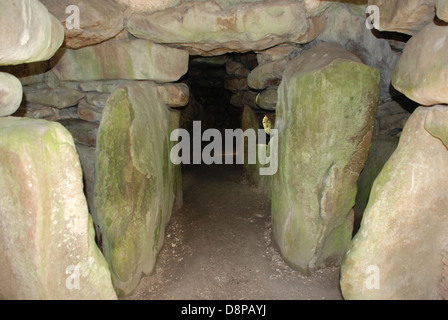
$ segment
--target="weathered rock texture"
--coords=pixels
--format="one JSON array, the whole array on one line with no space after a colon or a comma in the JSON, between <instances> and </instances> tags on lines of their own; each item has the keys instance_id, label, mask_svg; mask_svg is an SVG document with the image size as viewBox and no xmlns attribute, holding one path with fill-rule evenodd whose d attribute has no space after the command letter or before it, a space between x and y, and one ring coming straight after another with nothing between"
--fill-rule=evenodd
<instances>
[{"instance_id":1,"label":"weathered rock texture","mask_svg":"<svg viewBox=\"0 0 448 320\"><path fill-rule=\"evenodd\" d=\"M103 250L110 267L114 286L119 294L125 295L131 293L138 283L143 274L149 274L153 269L156 257L163 243L165 227L169 220L179 179L178 172L170 160L170 132L173 128L171 115L159 97L156 86L147 83L137 84L138 83L119 88L112 93L105 108L98 135L96 155L96 181L94 199L96 212L103 237Z\"/></svg>"},{"instance_id":2,"label":"weathered rock texture","mask_svg":"<svg viewBox=\"0 0 448 320\"><path fill-rule=\"evenodd\" d=\"M447 130L448 109L442 105L429 108L420 108L415 111L406 125L397 149L384 167L374 184L369 203L363 218L361 228L355 237L342 265L341 276L341 287L344 298L349 299L436 299L440 298L437 292L442 272L442 252L448 241L446 231L448 227L448 197L446 193L448 169ZM369 266L374 266L378 272L376 281L372 282L367 272Z\"/></svg>"},{"instance_id":3,"label":"weathered rock texture","mask_svg":"<svg viewBox=\"0 0 448 320\"><path fill-rule=\"evenodd\" d=\"M357 183L358 190L356 198L355 211L355 217L356 221L360 221L367 206L373 184L380 172L395 150L398 144L399 139L395 137L385 136L374 136L369 153L369 155L365 167L362 172Z\"/></svg>"},{"instance_id":4,"label":"weathered rock texture","mask_svg":"<svg viewBox=\"0 0 448 320\"><path fill-rule=\"evenodd\" d=\"M181 0L118 0L118 2L126 6L127 8L128 15L137 12L149 12L160 11L168 8L173 7L179 4Z\"/></svg>"},{"instance_id":5,"label":"weathered rock texture","mask_svg":"<svg viewBox=\"0 0 448 320\"><path fill-rule=\"evenodd\" d=\"M431 105L448 103L448 24L444 23L430 23L420 32L409 40L395 70L392 81L393 86L399 91L403 93L409 98L423 105L429 106Z\"/></svg>"},{"instance_id":6,"label":"weathered rock texture","mask_svg":"<svg viewBox=\"0 0 448 320\"><path fill-rule=\"evenodd\" d=\"M435 16L435 0L396 0L392 1L388 0L369 0L367 4L378 6L379 10L380 23L379 24L379 30L384 31L393 31L413 35L418 32L430 22L432 22Z\"/></svg>"},{"instance_id":7,"label":"weathered rock texture","mask_svg":"<svg viewBox=\"0 0 448 320\"><path fill-rule=\"evenodd\" d=\"M94 241L94 231L83 192L82 175L81 168L72 137L59 123L11 117L0 118L0 204L0 253L0 297L4 299L112 299L116 298L107 264ZM78 267L79 279L71 272L75 272Z\"/></svg>"},{"instance_id":8,"label":"weathered rock texture","mask_svg":"<svg viewBox=\"0 0 448 320\"><path fill-rule=\"evenodd\" d=\"M64 37L64 31L62 26L56 18L50 14L46 8L38 0L5 0L0 2L0 19L1 23L0 44L0 65L13 65L47 60L53 56L56 51L62 44Z\"/></svg>"},{"instance_id":9,"label":"weathered rock texture","mask_svg":"<svg viewBox=\"0 0 448 320\"><path fill-rule=\"evenodd\" d=\"M185 51L158 45L146 40L124 40L120 41L110 41L97 45L76 50L66 49L59 52L52 60L53 71L61 81L86 81L116 79L145 80L152 80L160 82L168 82L177 81L181 76L187 72L188 64L188 53Z\"/></svg>"},{"instance_id":10,"label":"weathered rock texture","mask_svg":"<svg viewBox=\"0 0 448 320\"><path fill-rule=\"evenodd\" d=\"M52 14L65 26L65 46L74 49L100 43L113 37L123 30L124 26L123 11L123 7L113 0L39 0L48 10ZM79 12L79 26L74 24L75 20L71 20L71 16L75 17ZM76 11L67 10L71 6L76 6ZM67 19L69 20L67 25Z\"/></svg>"},{"instance_id":11,"label":"weathered rock texture","mask_svg":"<svg viewBox=\"0 0 448 320\"><path fill-rule=\"evenodd\" d=\"M20 106L22 99L23 91L21 82L15 77L7 73L0 72L0 117L7 116L13 114Z\"/></svg>"},{"instance_id":12,"label":"weathered rock texture","mask_svg":"<svg viewBox=\"0 0 448 320\"><path fill-rule=\"evenodd\" d=\"M276 179L278 184L273 190L272 199L272 220L274 237L285 259L291 266L304 272L326 265L339 265L350 242L353 225L353 207L356 194L356 182L366 161L372 136L379 91L379 71L363 64L358 58L346 51L339 45L332 43L325 43L315 47L293 61L286 71L279 89L276 124L279 129L279 171Z\"/></svg>"},{"instance_id":13,"label":"weathered rock texture","mask_svg":"<svg viewBox=\"0 0 448 320\"><path fill-rule=\"evenodd\" d=\"M73 89L59 88L55 89L45 88L26 87L23 89L24 95L24 101L27 103L31 103L44 105L61 109L74 106L78 104L80 100L84 97L84 93L83 93L78 90Z\"/></svg>"},{"instance_id":14,"label":"weathered rock texture","mask_svg":"<svg viewBox=\"0 0 448 320\"><path fill-rule=\"evenodd\" d=\"M265 49L281 43L290 42L304 43L313 40L322 28L322 22L318 23L318 19L310 21L306 16L306 10L303 3L294 1L282 1L255 3L249 5L243 4L223 9L213 1L204 2L186 2L176 7L153 13L140 13L132 15L127 23L126 28L132 35L159 43L166 43L184 46L193 54L212 55L235 51L240 52Z\"/></svg>"}]
</instances>

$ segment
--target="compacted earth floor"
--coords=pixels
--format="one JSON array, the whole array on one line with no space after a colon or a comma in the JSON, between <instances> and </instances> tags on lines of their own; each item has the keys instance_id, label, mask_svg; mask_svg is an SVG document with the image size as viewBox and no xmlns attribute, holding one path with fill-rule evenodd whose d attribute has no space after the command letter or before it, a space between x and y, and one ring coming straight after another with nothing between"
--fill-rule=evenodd
<instances>
[{"instance_id":1,"label":"compacted earth floor","mask_svg":"<svg viewBox=\"0 0 448 320\"><path fill-rule=\"evenodd\" d=\"M282 259L271 238L270 201L266 196L248 183L242 166L234 165L191 165L183 167L183 207L172 214L171 221L167 228L165 242L160 254L153 274L143 278L135 291L124 299L143 300L239 300L305 300L342 299L339 286L339 268L331 268L320 270L309 276L305 276L291 269Z\"/></svg>"}]
</instances>

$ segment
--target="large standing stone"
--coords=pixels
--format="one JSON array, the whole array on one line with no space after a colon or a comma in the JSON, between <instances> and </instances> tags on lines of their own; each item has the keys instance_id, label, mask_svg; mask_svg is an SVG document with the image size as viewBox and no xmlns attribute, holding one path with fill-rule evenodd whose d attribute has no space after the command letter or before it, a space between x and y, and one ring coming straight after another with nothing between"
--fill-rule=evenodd
<instances>
[{"instance_id":1,"label":"large standing stone","mask_svg":"<svg viewBox=\"0 0 448 320\"><path fill-rule=\"evenodd\" d=\"M446 135L447 130L448 108L441 106L427 108L420 108L415 111L406 125L397 149L389 160L376 180L373 187L369 203L363 218L361 228L355 237L343 263L341 274L341 287L344 298L350 299L439 299L437 291L442 275L442 252L448 242L448 197L446 191L448 187L448 155ZM428 130L435 131L432 136ZM441 127L444 130L434 130Z\"/></svg>"},{"instance_id":2,"label":"large standing stone","mask_svg":"<svg viewBox=\"0 0 448 320\"><path fill-rule=\"evenodd\" d=\"M213 1L199 2L186 2L176 7L153 13L138 13L131 16L125 28L136 37L143 38L159 43L167 43L187 46L191 54L215 55L233 51L242 52L253 50L262 50L281 43L290 42L309 42L318 35L313 32L306 33L310 27L310 22L306 16L306 10L302 2L287 1L264 2L249 4L243 4L223 9Z\"/></svg>"},{"instance_id":3,"label":"large standing stone","mask_svg":"<svg viewBox=\"0 0 448 320\"><path fill-rule=\"evenodd\" d=\"M0 219L0 298L8 299L116 299L116 295L112 287L110 273L106 262L94 241L94 231L83 192L82 171L72 137L60 124L43 120L32 120L24 118L7 117L0 119Z\"/></svg>"},{"instance_id":4,"label":"large standing stone","mask_svg":"<svg viewBox=\"0 0 448 320\"><path fill-rule=\"evenodd\" d=\"M49 12L55 16L65 27L65 45L69 48L74 49L99 43L112 38L124 29L122 6L116 2L109 0L40 0L47 8ZM79 26L74 23L76 21L71 19L71 16L75 17L79 12ZM77 6L71 11L71 6ZM67 19L69 20L67 25Z\"/></svg>"},{"instance_id":5,"label":"large standing stone","mask_svg":"<svg viewBox=\"0 0 448 320\"><path fill-rule=\"evenodd\" d=\"M435 7L435 0L369 0L368 5L377 5L380 11L378 13L380 18L379 25L379 30L384 31L393 31L413 35L420 31L425 26L434 19L435 15L434 5Z\"/></svg>"},{"instance_id":6,"label":"large standing stone","mask_svg":"<svg viewBox=\"0 0 448 320\"><path fill-rule=\"evenodd\" d=\"M343 49L340 45L333 43L322 43L294 60L286 71L279 89L279 99L277 107L276 125L279 129L279 171L276 179L278 184L272 193L272 218L274 237L284 258L291 266L304 272L326 265L338 265L350 242L353 226L353 209L356 192L356 182L366 162L374 126L375 113L378 101L379 71L361 63L359 58Z\"/></svg>"},{"instance_id":7,"label":"large standing stone","mask_svg":"<svg viewBox=\"0 0 448 320\"><path fill-rule=\"evenodd\" d=\"M51 58L62 43L64 38L64 31L62 26L56 18L50 14L46 8L38 0L2 0L0 3L0 19L1 23L0 40L0 65L13 65L47 60Z\"/></svg>"},{"instance_id":8,"label":"large standing stone","mask_svg":"<svg viewBox=\"0 0 448 320\"><path fill-rule=\"evenodd\" d=\"M187 72L188 66L188 53L182 50L158 45L146 40L123 40L121 41L110 41L97 45L76 50L61 50L52 61L53 71L60 80L69 81L88 81L108 79L152 80L160 82L169 82L176 81Z\"/></svg>"},{"instance_id":9,"label":"large standing stone","mask_svg":"<svg viewBox=\"0 0 448 320\"><path fill-rule=\"evenodd\" d=\"M20 106L22 99L23 94L22 89L22 85L20 81L15 77L7 73L0 72L0 117L7 116L12 114L17 111Z\"/></svg>"},{"instance_id":10,"label":"large standing stone","mask_svg":"<svg viewBox=\"0 0 448 320\"><path fill-rule=\"evenodd\" d=\"M148 83L137 83L119 88L113 92L106 105L98 134L96 157L96 181L94 199L96 212L103 237L103 250L110 267L114 286L119 294L124 295L131 293L135 288L143 275L152 272L157 255L163 243L165 228L171 215L177 184L177 176L175 167L170 161L170 145L169 136L172 129L172 117L159 96L155 85Z\"/></svg>"},{"instance_id":11,"label":"large standing stone","mask_svg":"<svg viewBox=\"0 0 448 320\"><path fill-rule=\"evenodd\" d=\"M409 40L406 46L402 56L397 65L393 76L392 83L397 90L403 93L409 98L423 105L431 105L448 103L448 77L446 76L448 72L448 25L445 23L430 23L420 32Z\"/></svg>"}]
</instances>

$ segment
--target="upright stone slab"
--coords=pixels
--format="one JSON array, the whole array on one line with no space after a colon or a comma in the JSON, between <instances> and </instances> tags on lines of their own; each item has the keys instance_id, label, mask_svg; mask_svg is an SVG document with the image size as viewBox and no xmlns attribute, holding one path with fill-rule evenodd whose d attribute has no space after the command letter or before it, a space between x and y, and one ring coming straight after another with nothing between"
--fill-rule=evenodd
<instances>
[{"instance_id":1,"label":"upright stone slab","mask_svg":"<svg viewBox=\"0 0 448 320\"><path fill-rule=\"evenodd\" d=\"M249 4L241 4L231 7L223 8L214 1L204 1L185 2L176 7L156 12L149 12L136 13L131 16L126 26L127 31L136 37L150 40L159 43L168 43L185 46L191 54L210 55L217 55L229 52L246 52L252 50L261 50L272 47L281 43L293 42L306 43L317 37L315 28L320 30L322 26L315 26L313 21L307 19L305 6L300 1L286 1L282 0Z\"/></svg>"},{"instance_id":2,"label":"upright stone slab","mask_svg":"<svg viewBox=\"0 0 448 320\"><path fill-rule=\"evenodd\" d=\"M355 237L344 260L341 271L341 289L345 299L397 299L401 300L416 299L439 299L438 290L443 270L443 252L448 242L448 196L446 192L448 185L448 125L448 108L443 105L429 108L418 108L409 119L404 129L397 149L386 164L375 182L362 222L361 228Z\"/></svg>"},{"instance_id":3,"label":"upright stone slab","mask_svg":"<svg viewBox=\"0 0 448 320\"><path fill-rule=\"evenodd\" d=\"M294 268L306 273L318 267L339 264L350 242L353 225L353 207L356 194L356 182L366 161L373 131L375 115L379 94L379 71L360 63L359 59L335 43L322 43L295 59L285 73L279 89L279 99L277 108L276 125L279 130L279 170L276 181L277 185L272 192L272 220L274 237L285 260Z\"/></svg>"},{"instance_id":4,"label":"upright stone slab","mask_svg":"<svg viewBox=\"0 0 448 320\"><path fill-rule=\"evenodd\" d=\"M143 274L148 274L152 272L157 255L163 243L165 229L170 217L177 188L175 166L170 163L170 145L169 136L172 129L172 117L158 93L156 85L148 83L134 83L116 89L111 95L104 110L98 134L95 166L96 176L94 203L103 238L103 250L110 267L114 286L120 295L130 294L138 284Z\"/></svg>"},{"instance_id":5,"label":"upright stone slab","mask_svg":"<svg viewBox=\"0 0 448 320\"><path fill-rule=\"evenodd\" d=\"M65 81L84 81L124 79L133 80L151 80L159 82L171 82L176 81L187 72L188 66L188 53L185 51L156 44L146 40L123 40L119 41L110 41L100 44L75 50L68 49L60 50L56 56L51 60L54 72L59 79Z\"/></svg>"},{"instance_id":6,"label":"upright stone slab","mask_svg":"<svg viewBox=\"0 0 448 320\"><path fill-rule=\"evenodd\" d=\"M94 230L83 191L82 174L80 163L73 140L69 132L58 123L24 118L7 117L0 119L0 290L0 298L5 299L117 299L112 286L110 273L106 262L94 241Z\"/></svg>"}]
</instances>

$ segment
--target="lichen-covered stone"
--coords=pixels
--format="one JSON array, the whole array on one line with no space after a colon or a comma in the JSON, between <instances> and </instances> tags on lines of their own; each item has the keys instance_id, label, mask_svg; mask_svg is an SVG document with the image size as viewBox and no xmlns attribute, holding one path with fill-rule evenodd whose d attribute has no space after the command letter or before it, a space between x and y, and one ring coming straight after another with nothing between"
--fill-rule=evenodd
<instances>
[{"instance_id":1,"label":"lichen-covered stone","mask_svg":"<svg viewBox=\"0 0 448 320\"><path fill-rule=\"evenodd\" d=\"M404 51L396 67L392 80L393 86L399 91L405 94L408 98L426 106L448 103L448 77L446 76L448 72L448 25L445 23L431 23L408 41Z\"/></svg>"},{"instance_id":2,"label":"lichen-covered stone","mask_svg":"<svg viewBox=\"0 0 448 320\"><path fill-rule=\"evenodd\" d=\"M83 193L82 172L79 160L72 137L60 124L43 120L34 120L23 118L8 117L0 119L0 211L0 283L0 298L8 299L117 299L113 289L107 263L95 243L92 221L87 208L86 198Z\"/></svg>"},{"instance_id":3,"label":"lichen-covered stone","mask_svg":"<svg viewBox=\"0 0 448 320\"><path fill-rule=\"evenodd\" d=\"M448 110L444 105L427 108L418 108L407 122L397 148L375 181L360 229L353 240L342 265L341 274L341 287L343 296L347 299L382 299L387 300L396 299L401 300L418 299L440 299L437 293L442 272L442 253L448 241L447 233L448 223L448 197L446 191L448 187L448 150L440 139L430 134L426 128L427 123L430 127L445 127ZM376 270L376 274L367 271L372 265ZM443 114L443 118L436 117Z\"/></svg>"},{"instance_id":4,"label":"lichen-covered stone","mask_svg":"<svg viewBox=\"0 0 448 320\"><path fill-rule=\"evenodd\" d=\"M130 80L151 80L159 82L171 82L176 81L187 72L188 66L188 53L185 51L155 44L149 41L140 39L134 40L108 41L97 45L74 50L67 49L59 51L58 53L52 60L53 71L61 81L86 81L127 79Z\"/></svg>"},{"instance_id":5,"label":"lichen-covered stone","mask_svg":"<svg viewBox=\"0 0 448 320\"><path fill-rule=\"evenodd\" d=\"M110 266L114 286L120 295L130 294L138 284L143 274L152 273L157 255L163 243L165 228L171 215L175 194L175 166L170 163L170 145L169 136L172 129L172 117L158 94L156 85L148 83L135 83L116 89L109 99L104 111L98 134L96 156L96 180L94 200L98 222L102 231L104 254Z\"/></svg>"},{"instance_id":6,"label":"lichen-covered stone","mask_svg":"<svg viewBox=\"0 0 448 320\"><path fill-rule=\"evenodd\" d=\"M64 37L64 29L57 19L49 13L45 6L36 0L2 0L0 3L0 19L1 23L0 44L0 65L13 65L47 60L51 58L62 44Z\"/></svg>"},{"instance_id":7,"label":"lichen-covered stone","mask_svg":"<svg viewBox=\"0 0 448 320\"><path fill-rule=\"evenodd\" d=\"M437 12L436 10L437 16L438 18L446 22L448 22L448 1L446 0L436 0L436 6Z\"/></svg>"},{"instance_id":8,"label":"lichen-covered stone","mask_svg":"<svg viewBox=\"0 0 448 320\"><path fill-rule=\"evenodd\" d=\"M7 73L0 72L0 117L12 115L19 108L22 101L23 91L21 82L15 77Z\"/></svg>"},{"instance_id":9,"label":"lichen-covered stone","mask_svg":"<svg viewBox=\"0 0 448 320\"><path fill-rule=\"evenodd\" d=\"M286 71L279 89L279 100L276 112L276 125L279 130L279 171L276 177L276 186L272 192L272 220L274 237L284 258L294 268L306 273L318 267L339 264L350 242L353 225L353 209L356 192L356 182L366 162L372 136L379 91L379 74L378 70L362 64L358 58L335 43L324 43L315 47L293 61Z\"/></svg>"}]
</instances>

